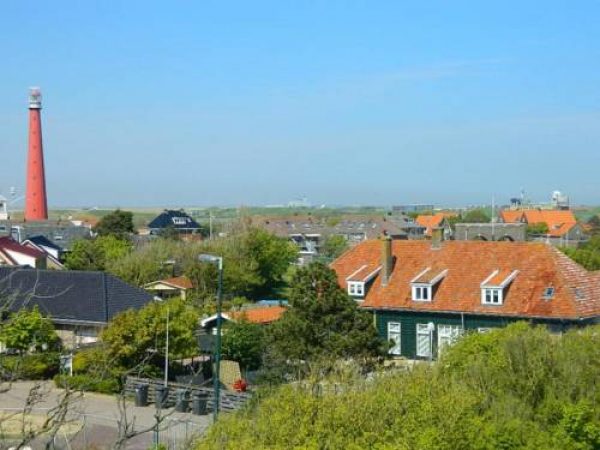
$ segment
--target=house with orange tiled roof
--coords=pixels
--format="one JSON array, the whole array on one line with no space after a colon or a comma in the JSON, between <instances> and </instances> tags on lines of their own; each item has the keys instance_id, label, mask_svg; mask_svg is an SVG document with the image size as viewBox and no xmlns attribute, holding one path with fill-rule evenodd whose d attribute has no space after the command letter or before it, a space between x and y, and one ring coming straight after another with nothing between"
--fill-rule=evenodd
<instances>
[{"instance_id":1,"label":"house with orange tiled roof","mask_svg":"<svg viewBox=\"0 0 600 450\"><path fill-rule=\"evenodd\" d=\"M533 209L527 209L523 210L505 210L500 212L500 218L503 223L524 223L531 225L545 224L549 230L544 236L540 236L541 239L546 239L550 242L559 245L568 245L569 241L575 243L585 239L585 232L583 228L579 223L571 210L555 210Z\"/></svg>"},{"instance_id":2,"label":"house with orange tiled roof","mask_svg":"<svg viewBox=\"0 0 600 450\"><path fill-rule=\"evenodd\" d=\"M551 329L559 331L600 321L600 272L589 272L552 246L541 242L442 241L436 232L432 241L393 241L386 239L366 241L353 248L332 263L331 267L337 272L339 285L365 309L372 312L379 334L392 343L390 351L392 355L415 359L435 358L442 349L467 331L485 331L521 320L548 325Z\"/></svg>"},{"instance_id":3,"label":"house with orange tiled roof","mask_svg":"<svg viewBox=\"0 0 600 450\"><path fill-rule=\"evenodd\" d=\"M420 215L416 217L415 222L425 228L425 236L430 237L432 236L432 231L436 228L440 228L444 230L445 239L449 239L452 235L452 229L447 219L455 215L451 213L438 212L438 213L431 215Z\"/></svg>"},{"instance_id":4,"label":"house with orange tiled roof","mask_svg":"<svg viewBox=\"0 0 600 450\"><path fill-rule=\"evenodd\" d=\"M187 292L193 289L193 284L187 276L179 276L162 280L158 280L145 285L144 289L155 294L155 295L161 299L171 298L175 296L180 296L184 301L187 297Z\"/></svg>"},{"instance_id":5,"label":"house with orange tiled roof","mask_svg":"<svg viewBox=\"0 0 600 450\"><path fill-rule=\"evenodd\" d=\"M222 319L226 322L232 322L247 321L259 325L268 325L280 319L286 310L287 308L282 305L274 305L272 306L252 306L239 310L226 312L222 313ZM215 328L217 316L215 315L202 319L200 323L201 327L210 333Z\"/></svg>"}]
</instances>

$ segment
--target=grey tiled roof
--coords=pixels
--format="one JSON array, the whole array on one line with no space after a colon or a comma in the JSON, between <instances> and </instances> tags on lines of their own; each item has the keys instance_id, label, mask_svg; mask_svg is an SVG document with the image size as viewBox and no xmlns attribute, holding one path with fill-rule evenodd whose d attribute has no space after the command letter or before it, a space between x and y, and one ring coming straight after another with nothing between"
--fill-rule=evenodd
<instances>
[{"instance_id":1,"label":"grey tiled roof","mask_svg":"<svg viewBox=\"0 0 600 450\"><path fill-rule=\"evenodd\" d=\"M152 296L143 290L128 284L113 275L102 272L90 271L61 271L12 268L0 268L0 301L9 306L9 309L15 311L25 306L30 307L37 305L42 313L49 315L56 321L93 322L107 322L118 313L131 308L138 309L152 301Z\"/></svg>"},{"instance_id":2,"label":"grey tiled roof","mask_svg":"<svg viewBox=\"0 0 600 450\"><path fill-rule=\"evenodd\" d=\"M57 222L55 221L21 222L0 221L0 225L4 227L2 235L11 235L11 226L13 229L13 238L23 241L34 236L43 236L64 251L69 251L73 243L77 240L91 237L91 231L88 227L74 225L68 221ZM14 228L19 228L19 236L15 236Z\"/></svg>"}]
</instances>

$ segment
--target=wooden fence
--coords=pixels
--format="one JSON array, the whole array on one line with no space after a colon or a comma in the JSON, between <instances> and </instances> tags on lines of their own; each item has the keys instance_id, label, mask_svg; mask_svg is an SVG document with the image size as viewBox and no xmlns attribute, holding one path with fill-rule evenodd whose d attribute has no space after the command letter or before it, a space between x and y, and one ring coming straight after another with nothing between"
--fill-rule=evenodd
<instances>
[{"instance_id":1,"label":"wooden fence","mask_svg":"<svg viewBox=\"0 0 600 450\"><path fill-rule=\"evenodd\" d=\"M214 390L211 388L191 384L187 384L172 382L168 382L168 391L167 406L175 405L177 396L177 391L181 389L189 392L189 398L190 402L194 394L199 394L207 399L207 406L209 411L213 411L214 399ZM232 411L241 407L252 395L246 392L232 392L223 387L220 391L220 409ZM164 381L156 379L152 379L133 377L127 377L125 389L127 395L134 396L136 387L142 384L148 384L148 401L154 404L156 396L155 394L156 386L164 386Z\"/></svg>"}]
</instances>

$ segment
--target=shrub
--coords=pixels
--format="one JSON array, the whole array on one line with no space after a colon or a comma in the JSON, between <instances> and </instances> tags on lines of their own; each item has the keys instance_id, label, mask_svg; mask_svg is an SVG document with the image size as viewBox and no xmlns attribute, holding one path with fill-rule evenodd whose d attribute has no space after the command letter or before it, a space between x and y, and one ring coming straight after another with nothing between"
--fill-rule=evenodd
<instances>
[{"instance_id":1,"label":"shrub","mask_svg":"<svg viewBox=\"0 0 600 450\"><path fill-rule=\"evenodd\" d=\"M89 391L106 394L111 394L119 392L121 388L118 378L98 378L84 374L72 375L74 376L62 375L56 375L54 378L54 382L57 387L62 388L68 387L75 390Z\"/></svg>"},{"instance_id":2,"label":"shrub","mask_svg":"<svg viewBox=\"0 0 600 450\"><path fill-rule=\"evenodd\" d=\"M0 358L0 370L3 378L7 378L27 380L51 379L59 370L59 354L55 353L41 353L37 354L31 354L4 356Z\"/></svg>"}]
</instances>

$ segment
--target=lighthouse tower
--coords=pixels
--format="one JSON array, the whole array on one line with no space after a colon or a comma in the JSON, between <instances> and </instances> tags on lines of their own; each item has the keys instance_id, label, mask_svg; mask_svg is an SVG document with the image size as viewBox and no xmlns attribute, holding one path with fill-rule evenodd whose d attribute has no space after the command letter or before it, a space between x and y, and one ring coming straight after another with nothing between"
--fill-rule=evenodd
<instances>
[{"instance_id":1,"label":"lighthouse tower","mask_svg":"<svg viewBox=\"0 0 600 450\"><path fill-rule=\"evenodd\" d=\"M41 123L41 92L39 88L31 88L29 96L29 140L26 189L25 214L25 220L29 221L44 220L48 220L47 202L43 153Z\"/></svg>"}]
</instances>

